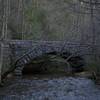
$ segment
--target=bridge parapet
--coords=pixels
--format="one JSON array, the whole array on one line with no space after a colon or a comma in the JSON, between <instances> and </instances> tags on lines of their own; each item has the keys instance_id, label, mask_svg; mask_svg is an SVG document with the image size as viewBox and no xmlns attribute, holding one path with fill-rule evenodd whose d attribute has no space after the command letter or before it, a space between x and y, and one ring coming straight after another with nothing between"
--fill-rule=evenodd
<instances>
[{"instance_id":1,"label":"bridge parapet","mask_svg":"<svg viewBox=\"0 0 100 100\"><path fill-rule=\"evenodd\" d=\"M65 51L70 51L72 53L79 52L81 54L89 54L93 51L91 51L91 46L89 45L82 44L78 43L74 43L66 42L66 43L62 41L11 41L10 44L12 44L13 48L15 52L15 57L17 58L21 56L28 51L33 49L36 48L41 51L41 50L45 52L50 50L51 51L58 51L56 52Z\"/></svg>"}]
</instances>

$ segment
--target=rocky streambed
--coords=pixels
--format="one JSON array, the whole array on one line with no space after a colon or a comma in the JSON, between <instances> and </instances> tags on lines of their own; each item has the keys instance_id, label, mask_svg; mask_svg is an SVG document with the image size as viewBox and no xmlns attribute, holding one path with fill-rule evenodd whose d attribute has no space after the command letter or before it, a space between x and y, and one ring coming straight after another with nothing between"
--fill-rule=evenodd
<instances>
[{"instance_id":1,"label":"rocky streambed","mask_svg":"<svg viewBox=\"0 0 100 100\"><path fill-rule=\"evenodd\" d=\"M58 77L54 77L48 76L50 77L38 76L30 76L32 77L17 78L9 79L6 84L5 82L5 87L0 88L0 100L100 100L100 91L99 86L96 86L94 82L91 80L86 78L74 77L64 77L66 76Z\"/></svg>"}]
</instances>

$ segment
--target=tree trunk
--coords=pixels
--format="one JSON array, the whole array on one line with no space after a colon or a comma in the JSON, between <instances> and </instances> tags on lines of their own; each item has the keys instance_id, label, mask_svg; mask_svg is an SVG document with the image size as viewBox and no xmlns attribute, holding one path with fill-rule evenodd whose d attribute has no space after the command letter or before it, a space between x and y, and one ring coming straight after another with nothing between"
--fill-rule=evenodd
<instances>
[{"instance_id":1,"label":"tree trunk","mask_svg":"<svg viewBox=\"0 0 100 100\"><path fill-rule=\"evenodd\" d=\"M7 38L7 31L8 27L7 29L8 24L7 26L8 22L8 18L9 12L8 13L9 7L9 0L4 1L4 0L2 2L3 6L3 10L2 21L2 33L0 41L0 85L2 81L1 77L2 73L3 60L4 48L4 40L8 39Z\"/></svg>"},{"instance_id":2,"label":"tree trunk","mask_svg":"<svg viewBox=\"0 0 100 100\"><path fill-rule=\"evenodd\" d=\"M3 53L4 49L3 51L4 47L3 49L4 45L1 41L0 48L0 85L2 81L1 78L2 72L3 60Z\"/></svg>"}]
</instances>

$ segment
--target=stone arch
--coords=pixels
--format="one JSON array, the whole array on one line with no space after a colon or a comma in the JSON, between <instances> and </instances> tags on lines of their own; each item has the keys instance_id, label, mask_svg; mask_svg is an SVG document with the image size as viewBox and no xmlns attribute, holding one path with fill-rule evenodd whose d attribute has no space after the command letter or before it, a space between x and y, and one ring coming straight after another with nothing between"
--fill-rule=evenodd
<instances>
[{"instance_id":1,"label":"stone arch","mask_svg":"<svg viewBox=\"0 0 100 100\"><path fill-rule=\"evenodd\" d=\"M14 58L19 58L15 61L14 65L15 63L15 68L13 70L16 74L19 70L19 74L23 73L22 72L22 68L23 69L25 64L30 63L31 59L35 59L33 58L43 55L41 54L50 53L56 51L56 52L60 52L64 44L63 52L64 51L70 51L72 53L76 53L74 52L79 51L80 54L84 54L85 55L92 52L89 51L92 50L88 47L90 46L77 44L67 43L67 41L65 45L63 42L59 41L47 42L47 41L39 43L35 42L37 43L31 41L31 43L29 40L28 44L27 42L23 41L15 42L17 41L13 42L11 43L15 45L14 53L15 52L16 52L14 56L16 57ZM22 53L22 51L20 51L21 50L19 49L23 50L25 49L28 51L22 54L22 56L19 56L20 53ZM20 52L19 51L19 55L18 52L19 50ZM26 42L27 44L26 46Z\"/></svg>"},{"instance_id":2,"label":"stone arch","mask_svg":"<svg viewBox=\"0 0 100 100\"><path fill-rule=\"evenodd\" d=\"M41 46L42 45L38 46L37 47L32 49L33 50L29 50L26 54L23 55L25 56L23 56L17 60L15 65L16 67L14 71L15 75L19 75L17 76L22 75L22 71L25 65L31 62L31 60L32 60L37 57L42 56L44 54L45 54L57 51L56 49L51 47L52 46L45 46L47 45Z\"/></svg>"}]
</instances>

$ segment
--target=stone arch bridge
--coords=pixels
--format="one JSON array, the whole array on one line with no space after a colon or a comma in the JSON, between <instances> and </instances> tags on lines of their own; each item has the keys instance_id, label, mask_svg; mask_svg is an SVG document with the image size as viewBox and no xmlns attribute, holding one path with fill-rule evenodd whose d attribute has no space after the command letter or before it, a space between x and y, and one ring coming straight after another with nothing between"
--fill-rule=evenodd
<instances>
[{"instance_id":1,"label":"stone arch bridge","mask_svg":"<svg viewBox=\"0 0 100 100\"><path fill-rule=\"evenodd\" d=\"M2 77L4 77L9 73L11 73L9 72L16 70L14 71L18 74L21 74L21 72L23 68L24 65L30 62L30 61L38 56L40 56L46 53L49 53L54 51L59 52L69 51L74 54L79 54L77 55L85 56L93 54L92 47L91 45L87 44L74 43L70 42L56 41L33 41L29 40L31 41L19 40L12 40L10 41L5 41L4 44L4 52L3 61L4 63L2 67ZM99 47L98 49L96 45L95 51L96 49L96 53L99 52Z\"/></svg>"}]
</instances>

